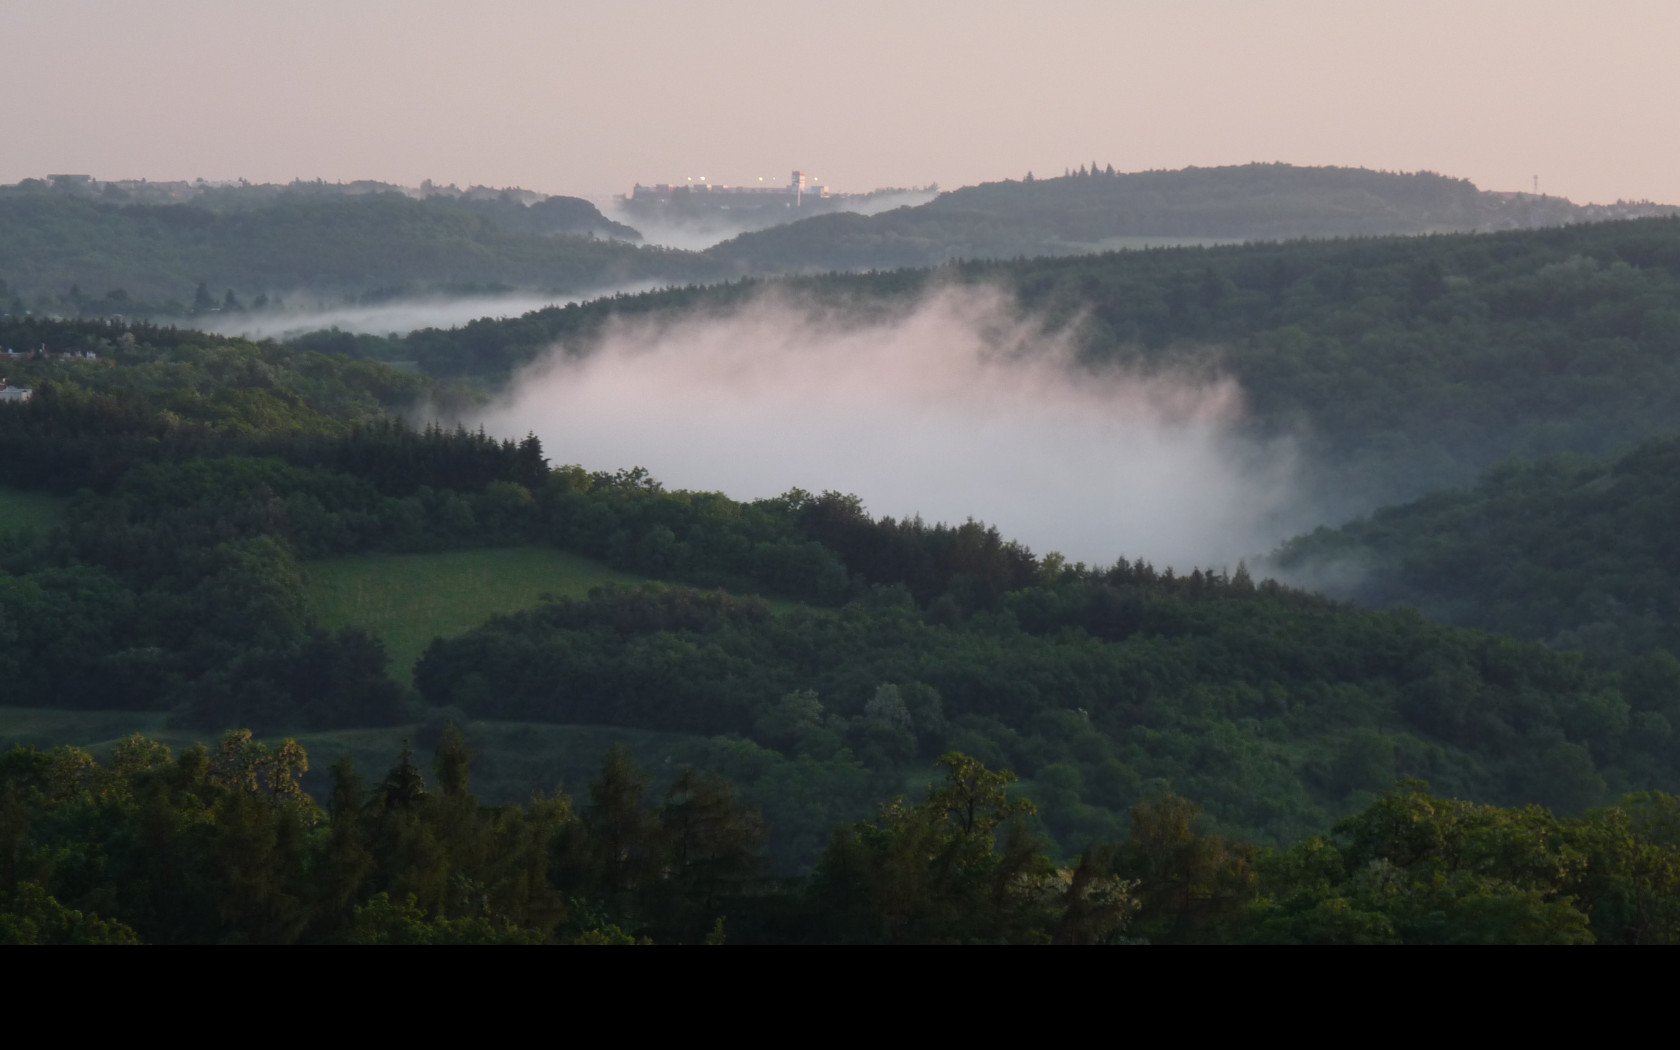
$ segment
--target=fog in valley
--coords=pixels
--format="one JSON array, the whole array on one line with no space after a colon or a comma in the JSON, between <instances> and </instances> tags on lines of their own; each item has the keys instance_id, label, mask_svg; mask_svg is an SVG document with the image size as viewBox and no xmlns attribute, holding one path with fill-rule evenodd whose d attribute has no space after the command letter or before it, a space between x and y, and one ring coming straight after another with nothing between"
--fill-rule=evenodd
<instances>
[{"instance_id":1,"label":"fog in valley","mask_svg":"<svg viewBox=\"0 0 1680 1050\"><path fill-rule=\"evenodd\" d=\"M384 336L407 333L426 328L454 328L482 318L513 318L536 310L620 294L634 294L662 287L661 283L649 281L575 294L526 292L469 296L430 295L387 300L373 303L309 304L307 292L286 297L287 308L241 313L220 313L198 316L187 322L193 327L218 334L257 339L286 339L310 332L334 328L351 333Z\"/></svg>"},{"instance_id":2,"label":"fog in valley","mask_svg":"<svg viewBox=\"0 0 1680 1050\"><path fill-rule=\"evenodd\" d=\"M894 191L876 191L862 195L839 210L866 215L874 215L901 207L913 207L928 203L940 194L934 187L927 189L909 189Z\"/></svg>"},{"instance_id":3,"label":"fog in valley","mask_svg":"<svg viewBox=\"0 0 1680 1050\"><path fill-rule=\"evenodd\" d=\"M634 227L641 235L645 244L688 251L702 251L751 229L762 228L762 224L733 223L709 216L705 221L681 222L661 222L652 220L646 215L632 213L616 203L597 199L595 202L607 218Z\"/></svg>"},{"instance_id":4,"label":"fog in valley","mask_svg":"<svg viewBox=\"0 0 1680 1050\"><path fill-rule=\"evenodd\" d=\"M764 220L762 216L754 220L733 219L727 212L714 211L686 217L681 221L662 222L651 218L645 211L632 211L616 199L595 199L595 203L608 218L634 227L648 244L691 251L702 251L744 233L783 224ZM939 194L936 190L909 189L900 191L877 191L852 195L837 201L830 199L806 215L794 215L788 222L825 214L848 213L872 215L902 207L912 207L927 203Z\"/></svg>"},{"instance_id":5,"label":"fog in valley","mask_svg":"<svg viewBox=\"0 0 1680 1050\"><path fill-rule=\"evenodd\" d=\"M1176 568L1233 566L1313 521L1299 492L1297 456L1289 442L1261 444L1242 438L1243 391L1215 371L1144 374L1116 369L1096 374L1073 364L1069 334L1048 330L997 292L944 289L896 317L863 321L782 299L767 298L725 316L618 324L591 348L561 347L518 379L510 396L477 421L499 436L540 435L551 460L600 471L642 465L669 487L721 491L741 500L776 495L795 487L856 493L874 515L921 516L930 521L984 520L1041 553L1053 550L1089 563L1109 563L1122 555Z\"/></svg>"}]
</instances>

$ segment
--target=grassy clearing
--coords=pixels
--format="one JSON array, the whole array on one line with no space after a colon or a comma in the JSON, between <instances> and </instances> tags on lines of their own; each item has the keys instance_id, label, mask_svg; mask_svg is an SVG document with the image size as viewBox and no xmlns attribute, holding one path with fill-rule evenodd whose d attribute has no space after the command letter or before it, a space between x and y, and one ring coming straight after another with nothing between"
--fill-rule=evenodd
<instances>
[{"instance_id":1,"label":"grassy clearing","mask_svg":"<svg viewBox=\"0 0 1680 1050\"><path fill-rule=\"evenodd\" d=\"M46 529L59 521L66 501L49 495L0 487L0 534L24 528Z\"/></svg>"},{"instance_id":2,"label":"grassy clearing","mask_svg":"<svg viewBox=\"0 0 1680 1050\"><path fill-rule=\"evenodd\" d=\"M479 625L493 615L511 613L536 606L543 594L583 598L591 588L614 582L632 584L641 580L585 558L541 546L518 547L403 555L366 555L310 562L304 566L311 600L321 623L328 628L361 625L384 640L391 655L393 673L405 679L432 638L456 636Z\"/></svg>"}]
</instances>

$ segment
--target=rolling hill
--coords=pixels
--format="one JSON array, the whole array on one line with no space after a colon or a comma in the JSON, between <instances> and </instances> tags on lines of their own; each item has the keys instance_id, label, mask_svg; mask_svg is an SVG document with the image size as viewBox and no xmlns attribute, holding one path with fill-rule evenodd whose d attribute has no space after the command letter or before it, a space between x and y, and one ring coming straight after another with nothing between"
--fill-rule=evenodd
<instances>
[{"instance_id":1,"label":"rolling hill","mask_svg":"<svg viewBox=\"0 0 1680 1050\"><path fill-rule=\"evenodd\" d=\"M1623 664L1655 649L1680 654L1680 561L1672 541L1673 523L1680 518L1680 440L1663 436L1622 455L1601 460L1568 457L1502 464L1471 486L1440 491L1333 528L1321 528L1283 546L1273 560L1279 570L1322 591L1377 607L1413 606L1442 621L1544 641L1558 648L1582 650L1610 664ZM1659 663L1675 668L1662 703L1680 699L1680 666L1670 656Z\"/></svg>"},{"instance_id":2,"label":"rolling hill","mask_svg":"<svg viewBox=\"0 0 1680 1050\"><path fill-rule=\"evenodd\" d=\"M0 308L60 314L186 317L223 308L228 290L246 308L259 296L315 296L334 302L391 289L516 288L554 292L587 290L640 280L704 280L719 273L720 265L686 253L635 245L636 231L606 219L587 201L552 196L525 203L525 195L411 198L391 186L352 194L317 185L212 189L185 201L131 200L131 194L22 185L0 188ZM215 301L194 301L202 283Z\"/></svg>"},{"instance_id":3,"label":"rolling hill","mask_svg":"<svg viewBox=\"0 0 1680 1050\"><path fill-rule=\"evenodd\" d=\"M1087 169L1064 177L987 183L943 193L927 204L871 215L828 215L742 236L709 250L710 256L761 273L833 269L856 270L933 265L950 260L1086 253L1112 248L1219 242L1498 230L1675 213L1676 208L1651 205L1579 206L1561 198L1484 192L1468 181L1430 173L1392 173L1353 168L1252 164L1239 166L1125 173Z\"/></svg>"}]
</instances>

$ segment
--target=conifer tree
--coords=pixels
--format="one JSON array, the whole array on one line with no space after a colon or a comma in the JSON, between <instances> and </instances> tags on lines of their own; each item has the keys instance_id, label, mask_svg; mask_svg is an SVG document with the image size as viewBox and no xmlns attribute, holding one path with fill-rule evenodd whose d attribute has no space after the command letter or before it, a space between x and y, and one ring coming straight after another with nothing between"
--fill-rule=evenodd
<instances>
[{"instance_id":1,"label":"conifer tree","mask_svg":"<svg viewBox=\"0 0 1680 1050\"><path fill-rule=\"evenodd\" d=\"M615 744L606 755L600 777L590 788L591 803L584 813L584 819L598 850L601 888L610 895L617 896L635 889L656 871L660 852L660 826L657 816L644 805L651 783L648 777L634 766L626 749Z\"/></svg>"},{"instance_id":2,"label":"conifer tree","mask_svg":"<svg viewBox=\"0 0 1680 1050\"><path fill-rule=\"evenodd\" d=\"M468 796L471 756L466 746L463 734L457 727L450 725L443 733L436 748L434 765L439 791L447 798L463 798Z\"/></svg>"},{"instance_id":3,"label":"conifer tree","mask_svg":"<svg viewBox=\"0 0 1680 1050\"><path fill-rule=\"evenodd\" d=\"M398 762L387 775L379 790L379 801L385 811L410 808L426 795L424 778L420 769L414 764L412 751L406 740Z\"/></svg>"}]
</instances>

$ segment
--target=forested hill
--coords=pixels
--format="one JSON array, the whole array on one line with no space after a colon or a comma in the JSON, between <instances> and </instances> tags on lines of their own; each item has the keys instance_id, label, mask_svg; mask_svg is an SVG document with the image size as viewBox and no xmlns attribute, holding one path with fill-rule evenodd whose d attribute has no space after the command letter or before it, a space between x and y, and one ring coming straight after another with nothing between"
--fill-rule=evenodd
<instances>
[{"instance_id":1,"label":"forested hill","mask_svg":"<svg viewBox=\"0 0 1680 1050\"><path fill-rule=\"evenodd\" d=\"M1469 484L1487 468L1513 456L1606 455L1680 424L1680 219L1651 219L1510 232L1116 252L1080 257L954 264L933 270L811 277L672 290L546 310L505 322L483 321L456 331L425 330L397 340L318 337L308 345L419 363L432 374L503 378L559 342L581 354L611 318L680 318L736 309L764 292L867 318L911 306L929 291L946 285L996 287L1015 298L1028 317L1078 325L1083 354L1094 366L1219 368L1239 381L1247 396L1250 429L1261 438L1288 435L1304 444L1329 521L1451 485Z\"/></svg>"},{"instance_id":2,"label":"forested hill","mask_svg":"<svg viewBox=\"0 0 1680 1050\"><path fill-rule=\"evenodd\" d=\"M699 254L637 245L638 231L605 218L589 201L523 191L425 186L417 191L375 182L216 186L208 184L29 180L0 188L0 313L178 318L299 294L337 302L373 293L500 289L551 293L596 291L639 281L682 284L749 275L930 266L953 259L1077 254L1148 245L1506 229L1670 213L1676 209L1643 204L1579 207L1559 198L1481 192L1467 181L1436 175L1254 164L1248 166L1121 174L1091 168L1064 177L990 183L945 193L924 205L874 215L834 214L748 234Z\"/></svg>"},{"instance_id":3,"label":"forested hill","mask_svg":"<svg viewBox=\"0 0 1680 1050\"><path fill-rule=\"evenodd\" d=\"M1680 440L1662 437L1612 461L1560 459L1502 465L1472 487L1441 492L1406 505L1388 508L1337 529L1324 528L1286 544L1275 559L1279 568L1318 587L1376 606L1412 605L1441 620L1543 640L1561 648L1583 649L1610 665L1626 667L1635 691L1680 696L1680 666L1669 653L1680 654L1680 551L1673 538L1680 517Z\"/></svg>"},{"instance_id":4,"label":"forested hill","mask_svg":"<svg viewBox=\"0 0 1680 1050\"><path fill-rule=\"evenodd\" d=\"M832 215L744 235L708 251L711 256L763 273L829 269L850 270L933 265L947 260L1069 254L1152 242L1271 240L1504 229L1676 213L1676 208L1651 205L1577 206L1561 198L1479 191L1471 182L1430 173L1389 173L1363 169L1266 164L1117 174L1094 165L1069 176L981 184L945 193L927 204L872 216Z\"/></svg>"},{"instance_id":5,"label":"forested hill","mask_svg":"<svg viewBox=\"0 0 1680 1050\"><path fill-rule=\"evenodd\" d=\"M49 187L32 180L0 188L0 196L30 196L49 189L57 196L74 196L119 205L161 205L179 203L217 213L265 209L287 200L342 200L395 195L424 201L436 207L482 215L513 232L546 235L565 234L640 241L639 231L605 217L593 203L582 198L548 195L515 187L502 189L476 186L463 190L453 186L439 187L428 182L415 189L371 180L342 183L296 181L286 184L240 184L100 182L79 185L59 179Z\"/></svg>"},{"instance_id":6,"label":"forested hill","mask_svg":"<svg viewBox=\"0 0 1680 1050\"><path fill-rule=\"evenodd\" d=\"M314 294L339 303L347 296L404 287L420 291L450 286L498 286L554 292L591 290L639 280L690 281L712 277L721 267L694 255L628 243L636 232L606 219L588 202L570 198L543 198L530 203L513 196L411 198L393 190L353 194L304 187L211 190L182 203L126 202L121 194L10 186L0 200L0 308L73 315L182 316L207 304L194 299L204 285L220 307L228 291L247 306L258 296Z\"/></svg>"},{"instance_id":7,"label":"forested hill","mask_svg":"<svg viewBox=\"0 0 1680 1050\"><path fill-rule=\"evenodd\" d=\"M808 869L836 823L861 816L949 750L1017 770L1061 856L1124 833L1128 808L1171 791L1202 803L1217 828L1279 843L1322 830L1403 777L1422 777L1456 796L1579 812L1629 790L1680 787L1674 740L1644 731L1673 697L1622 693L1619 680L1541 646L1429 623L1411 611L1367 612L1224 570L1178 575L1135 559L1093 569L1039 556L974 521L953 527L870 517L852 497L798 491L745 503L718 493L667 491L643 472L553 467L540 443L404 426L388 413L425 391L425 380L370 363L165 329L34 322L21 337L101 355L33 358L7 364L33 398L0 406L0 494L74 493L44 530L11 532L0 544L0 655L5 707L97 710L170 721L200 731L320 732L456 721L474 748L489 726L596 726L657 739L736 779L773 823L772 854L784 871ZM304 580L323 558L513 546L548 546L665 584L546 602L430 644L410 683L391 677L383 643L364 629L322 627Z\"/></svg>"}]
</instances>

